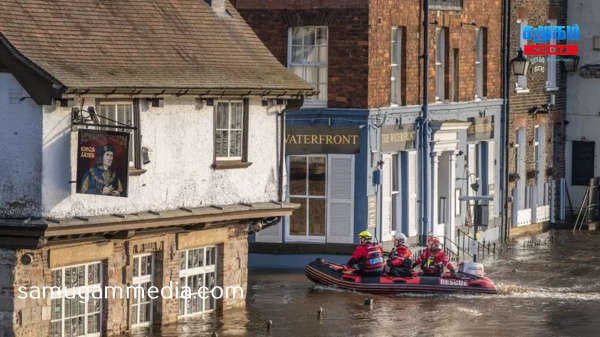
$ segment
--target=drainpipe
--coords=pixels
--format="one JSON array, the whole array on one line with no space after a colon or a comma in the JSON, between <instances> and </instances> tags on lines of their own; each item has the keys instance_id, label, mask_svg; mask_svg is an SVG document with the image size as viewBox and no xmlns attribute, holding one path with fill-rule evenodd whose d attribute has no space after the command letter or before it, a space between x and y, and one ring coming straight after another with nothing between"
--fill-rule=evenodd
<instances>
[{"instance_id":1,"label":"drainpipe","mask_svg":"<svg viewBox=\"0 0 600 337\"><path fill-rule=\"evenodd\" d=\"M423 102L419 128L420 132L421 144L421 193L421 244L426 245L427 241L429 209L429 186L428 181L429 161L430 157L429 148L429 128L428 105L428 72L429 60L428 56L429 50L429 31L428 33L429 20L428 16L429 12L429 0L424 0L423 9L424 13L423 28Z\"/></svg>"},{"instance_id":2,"label":"drainpipe","mask_svg":"<svg viewBox=\"0 0 600 337\"><path fill-rule=\"evenodd\" d=\"M508 179L509 137L509 131L508 124L510 111L509 106L510 98L509 100L510 58L510 0L503 0L503 11L502 16L503 20L502 45L502 86L501 88L503 100L503 106L501 114L500 153L501 153L500 178L500 184L503 209L501 219L502 224L501 239L507 241L509 236L508 207L508 200L509 194L508 183Z\"/></svg>"},{"instance_id":3,"label":"drainpipe","mask_svg":"<svg viewBox=\"0 0 600 337\"><path fill-rule=\"evenodd\" d=\"M278 201L282 203L285 199L284 195L283 182L285 162L285 140L286 120L285 116L286 112L298 110L302 107L304 100L303 96L302 98L293 100L288 100L285 108L279 113L280 121L280 132L279 161L278 184Z\"/></svg>"}]
</instances>

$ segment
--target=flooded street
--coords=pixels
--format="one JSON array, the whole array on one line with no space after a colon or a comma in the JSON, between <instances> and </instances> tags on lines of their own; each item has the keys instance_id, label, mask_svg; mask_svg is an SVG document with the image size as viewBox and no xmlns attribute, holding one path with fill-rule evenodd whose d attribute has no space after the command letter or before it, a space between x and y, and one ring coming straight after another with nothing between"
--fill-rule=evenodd
<instances>
[{"instance_id":1,"label":"flooded street","mask_svg":"<svg viewBox=\"0 0 600 337\"><path fill-rule=\"evenodd\" d=\"M498 260L486 263L486 275L496 283L499 295L406 295L391 297L374 296L342 291L315 286L304 276L303 271L251 271L246 309L226 311L220 320L208 317L164 330L162 336L209 336L216 330L220 336L269 336L264 323L271 319L273 323L270 335L275 336L540 336L598 336L600 327L600 235L587 233L572 234L566 231L543 234L537 237L537 245L527 240L513 242ZM369 298L375 299L371 311L363 302ZM319 306L324 309L322 320L316 319Z\"/></svg>"}]
</instances>

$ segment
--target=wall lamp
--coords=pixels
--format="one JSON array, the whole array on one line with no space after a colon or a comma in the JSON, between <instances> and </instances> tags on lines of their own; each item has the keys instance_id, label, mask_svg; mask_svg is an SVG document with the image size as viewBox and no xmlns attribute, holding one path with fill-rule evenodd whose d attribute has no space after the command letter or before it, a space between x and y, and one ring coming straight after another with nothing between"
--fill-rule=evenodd
<instances>
[{"instance_id":1,"label":"wall lamp","mask_svg":"<svg viewBox=\"0 0 600 337\"><path fill-rule=\"evenodd\" d=\"M524 56L523 51L521 48L518 52L518 56L511 60L511 64L513 72L514 75L518 76L522 76L526 74L529 66L529 61Z\"/></svg>"}]
</instances>

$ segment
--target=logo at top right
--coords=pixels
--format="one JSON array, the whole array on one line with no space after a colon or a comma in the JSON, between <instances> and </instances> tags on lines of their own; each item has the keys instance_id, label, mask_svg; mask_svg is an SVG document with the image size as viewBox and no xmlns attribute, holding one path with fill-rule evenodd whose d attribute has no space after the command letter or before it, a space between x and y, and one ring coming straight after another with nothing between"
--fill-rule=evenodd
<instances>
[{"instance_id":1,"label":"logo at top right","mask_svg":"<svg viewBox=\"0 0 600 337\"><path fill-rule=\"evenodd\" d=\"M527 41L531 41L535 44L529 44L524 46L524 54L529 55L578 55L578 45L561 44L557 44L558 41L579 40L580 36L580 30L577 24L569 26L540 26L536 28L532 26L523 26L523 40Z\"/></svg>"}]
</instances>

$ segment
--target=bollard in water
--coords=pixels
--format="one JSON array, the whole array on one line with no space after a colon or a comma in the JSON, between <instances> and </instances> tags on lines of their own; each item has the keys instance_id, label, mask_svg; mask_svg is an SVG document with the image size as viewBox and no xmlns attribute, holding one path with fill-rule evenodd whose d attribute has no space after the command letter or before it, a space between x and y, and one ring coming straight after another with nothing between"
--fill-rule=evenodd
<instances>
[{"instance_id":1,"label":"bollard in water","mask_svg":"<svg viewBox=\"0 0 600 337\"><path fill-rule=\"evenodd\" d=\"M212 332L214 333L210 336L214 337L218 337L218 333L216 332Z\"/></svg>"},{"instance_id":2,"label":"bollard in water","mask_svg":"<svg viewBox=\"0 0 600 337\"><path fill-rule=\"evenodd\" d=\"M317 319L319 319L319 321L322 317L324 311L325 310L321 307L320 306L317 312Z\"/></svg>"},{"instance_id":3,"label":"bollard in water","mask_svg":"<svg viewBox=\"0 0 600 337\"><path fill-rule=\"evenodd\" d=\"M270 331L273 323L272 320L267 320L266 323L266 327L267 331Z\"/></svg>"},{"instance_id":4,"label":"bollard in water","mask_svg":"<svg viewBox=\"0 0 600 337\"><path fill-rule=\"evenodd\" d=\"M370 299L365 300L364 304L365 306L369 306L369 309L372 309L373 305L373 301L374 302L372 298L368 298Z\"/></svg>"}]
</instances>

